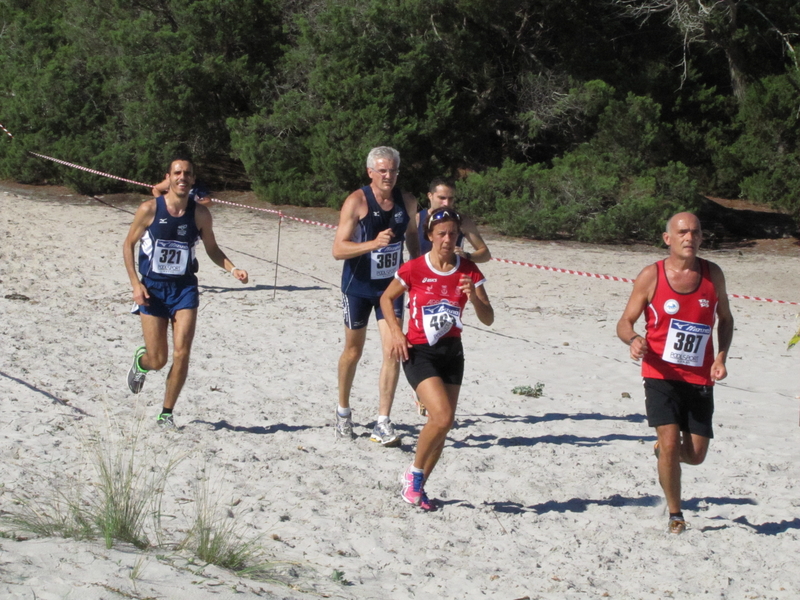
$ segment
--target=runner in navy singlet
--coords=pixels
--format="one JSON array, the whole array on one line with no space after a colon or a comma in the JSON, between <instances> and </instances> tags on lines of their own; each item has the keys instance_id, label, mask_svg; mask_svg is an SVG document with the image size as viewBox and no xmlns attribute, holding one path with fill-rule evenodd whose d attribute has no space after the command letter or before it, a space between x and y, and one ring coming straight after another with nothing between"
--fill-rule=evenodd
<instances>
[{"instance_id":1,"label":"runner in navy singlet","mask_svg":"<svg viewBox=\"0 0 800 600\"><path fill-rule=\"evenodd\" d=\"M195 246L198 240L202 240L207 254L214 263L228 271L240 282L248 283L247 271L236 268L219 247L214 235L210 210L189 197L195 180L192 162L185 158L176 158L168 167L169 190L166 194L141 203L123 245L123 257L133 291L134 313L140 315L145 345L137 349L127 380L130 391L140 393L148 371L161 369L168 361L168 330L171 323L173 332L173 361L167 379L162 409L157 423L164 427L175 427L172 412L187 375L191 348L195 331L199 293L197 288ZM140 246L138 265L141 281L137 272L134 259L137 242Z\"/></svg>"},{"instance_id":2,"label":"runner in navy singlet","mask_svg":"<svg viewBox=\"0 0 800 600\"><path fill-rule=\"evenodd\" d=\"M416 215L417 233L419 241L421 254L429 252L432 247L425 231L425 226L429 213L439 208L453 208L456 200L455 193L455 184L450 180L442 178L437 178L431 181L427 195L430 203L430 208L422 210ZM461 214L461 233L457 243L456 253L460 256L467 258L477 264L488 262L491 258L491 254L486 244L480 234L474 221L465 215ZM473 252L466 252L462 247L465 238L473 248Z\"/></svg>"},{"instance_id":3,"label":"runner in navy singlet","mask_svg":"<svg viewBox=\"0 0 800 600\"><path fill-rule=\"evenodd\" d=\"M388 147L372 148L367 158L367 172L371 180L370 184L350 194L343 204L333 246L334 259L345 261L342 278L342 298L345 326L345 346L338 363L338 405L335 415L335 434L337 438L353 439L350 395L356 371L366 340L366 328L370 314L374 309L382 341L383 359L379 381L379 408L378 417L370 439L384 446L395 446L401 442L390 420L390 413L399 376L399 367L396 361L390 359L388 349L388 332L379 303L381 294L392 280L403 259L403 241L407 243L412 259L419 254L413 219L417 205L415 198L395 188L400 164L400 157L398 151ZM392 309L402 321L403 299L399 297Z\"/></svg>"},{"instance_id":4,"label":"runner in navy singlet","mask_svg":"<svg viewBox=\"0 0 800 600\"><path fill-rule=\"evenodd\" d=\"M446 437L453 424L463 375L464 357L461 341L462 315L465 306L469 301L482 324L492 325L494 313L485 290L483 274L474 263L456 254L456 242L460 232L460 216L453 209L441 208L432 212L426 223L426 229L433 248L430 252L403 265L381 298L381 304L386 312L394 300L408 290L410 314L408 332L403 335L402 324L391 312L386 313L386 321L391 333L391 357L402 362L406 377L426 407L428 419L420 434L414 461L403 474L401 495L404 500L425 510L433 510L435 506L426 495L424 485L437 463L445 444Z\"/></svg>"},{"instance_id":5,"label":"runner in navy singlet","mask_svg":"<svg viewBox=\"0 0 800 600\"><path fill-rule=\"evenodd\" d=\"M654 449L658 460L658 473L670 513L669 532L680 533L687 527L681 509L681 463L698 465L704 462L712 436L713 384L727 376L726 361L733 334L733 320L728 301L724 276L720 267L696 256L703 237L699 219L691 213L678 213L669 220L663 239L669 249L669 257L646 267L635 280L633 291L617 327L617 336L630 346L630 356L635 360L644 359L642 366L648 424L656 429L657 441ZM646 337L635 332L634 325L646 310ZM714 354L712 334L717 319L718 352Z\"/></svg>"}]
</instances>

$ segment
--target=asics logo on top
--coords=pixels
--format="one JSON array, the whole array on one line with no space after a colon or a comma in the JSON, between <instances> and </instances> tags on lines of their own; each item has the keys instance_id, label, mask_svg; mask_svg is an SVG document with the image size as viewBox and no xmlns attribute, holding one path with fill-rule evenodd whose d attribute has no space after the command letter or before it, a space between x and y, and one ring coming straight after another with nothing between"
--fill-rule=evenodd
<instances>
[{"instance_id":1,"label":"asics logo on top","mask_svg":"<svg viewBox=\"0 0 800 600\"><path fill-rule=\"evenodd\" d=\"M423 277L422 283L436 282L439 280L436 278L431 278L425 277L424 279Z\"/></svg>"}]
</instances>

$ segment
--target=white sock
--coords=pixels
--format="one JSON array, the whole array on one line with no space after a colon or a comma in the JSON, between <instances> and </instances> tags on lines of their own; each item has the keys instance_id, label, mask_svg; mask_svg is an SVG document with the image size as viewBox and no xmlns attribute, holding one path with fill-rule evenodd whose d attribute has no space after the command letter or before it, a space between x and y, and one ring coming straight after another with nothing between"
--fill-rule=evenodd
<instances>
[{"instance_id":1,"label":"white sock","mask_svg":"<svg viewBox=\"0 0 800 600\"><path fill-rule=\"evenodd\" d=\"M351 415L351 408L347 407L348 408L344 408L339 406L338 408L337 406L337 412L340 417L347 417Z\"/></svg>"},{"instance_id":2,"label":"white sock","mask_svg":"<svg viewBox=\"0 0 800 600\"><path fill-rule=\"evenodd\" d=\"M381 423L389 422L390 418L389 416L385 416L379 415L376 422Z\"/></svg>"},{"instance_id":3,"label":"white sock","mask_svg":"<svg viewBox=\"0 0 800 600\"><path fill-rule=\"evenodd\" d=\"M413 466L413 463L409 471L412 473L423 473L424 471L423 469L417 468Z\"/></svg>"}]
</instances>

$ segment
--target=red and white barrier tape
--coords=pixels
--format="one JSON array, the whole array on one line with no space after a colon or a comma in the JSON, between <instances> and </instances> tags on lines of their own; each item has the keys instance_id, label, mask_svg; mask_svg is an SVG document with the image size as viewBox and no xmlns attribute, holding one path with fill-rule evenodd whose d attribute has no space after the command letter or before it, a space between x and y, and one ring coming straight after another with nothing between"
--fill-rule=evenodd
<instances>
[{"instance_id":1,"label":"red and white barrier tape","mask_svg":"<svg viewBox=\"0 0 800 600\"><path fill-rule=\"evenodd\" d=\"M154 184L149 184L127 179L103 172L95 170L72 163L44 155L28 151L31 155L48 160L83 171L98 175L141 186L143 187L152 188Z\"/></svg>"},{"instance_id":2,"label":"red and white barrier tape","mask_svg":"<svg viewBox=\"0 0 800 600\"><path fill-rule=\"evenodd\" d=\"M9 137L13 139L14 136L13 136L9 130L7 130L0 122L0 129L2 129Z\"/></svg>"},{"instance_id":3,"label":"red and white barrier tape","mask_svg":"<svg viewBox=\"0 0 800 600\"><path fill-rule=\"evenodd\" d=\"M600 279L630 283L634 283L634 279L579 271L539 265L505 259L493 258L490 260L499 262L543 270ZM791 305L800 305L800 302L787 301L765 298L734 294L728 294L728 298L744 299L771 303Z\"/></svg>"},{"instance_id":4,"label":"red and white barrier tape","mask_svg":"<svg viewBox=\"0 0 800 600\"><path fill-rule=\"evenodd\" d=\"M548 271L564 273L581 276L622 282L633 283L634 279L585 272L558 268L554 267L539 265L506 259L492 258L491 260L499 262L543 270Z\"/></svg>"},{"instance_id":5,"label":"red and white barrier tape","mask_svg":"<svg viewBox=\"0 0 800 600\"><path fill-rule=\"evenodd\" d=\"M792 305L800 305L800 302L796 302L779 300L766 298L748 296L744 295L732 294L728 294L729 299L730 298L745 299L750 300L772 303Z\"/></svg>"},{"instance_id":6,"label":"red and white barrier tape","mask_svg":"<svg viewBox=\"0 0 800 600\"><path fill-rule=\"evenodd\" d=\"M250 206L242 204L211 198L213 202L231 206L244 208L278 215L283 218L300 222L319 226L331 229L337 229L338 226L316 221L308 220L288 215L280 211Z\"/></svg>"},{"instance_id":7,"label":"red and white barrier tape","mask_svg":"<svg viewBox=\"0 0 800 600\"><path fill-rule=\"evenodd\" d=\"M493 261L543 270L580 276L629 283L634 283L633 279L546 266L506 259L492 258ZM294 217L277 210L267 209L211 198L213 202L221 204L275 214L281 217L303 223L324 227L330 229L337 229L336 225ZM151 189L152 185L131 180L88 168L51 157L35 153L28 152L32 155L64 165L98 175L141 186ZM745 299L770 303L793 305L800 305L800 302L787 301L765 298L734 294L728 294L729 298ZM0 124L0 128L13 138L10 132Z\"/></svg>"}]
</instances>

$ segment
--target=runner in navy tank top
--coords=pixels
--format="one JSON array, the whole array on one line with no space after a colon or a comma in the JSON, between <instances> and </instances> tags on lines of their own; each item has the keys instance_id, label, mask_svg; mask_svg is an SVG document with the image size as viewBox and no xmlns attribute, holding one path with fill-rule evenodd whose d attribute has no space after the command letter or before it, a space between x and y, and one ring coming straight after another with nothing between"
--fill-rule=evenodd
<instances>
[{"instance_id":1,"label":"runner in navy tank top","mask_svg":"<svg viewBox=\"0 0 800 600\"><path fill-rule=\"evenodd\" d=\"M190 199L190 192L195 181L193 163L185 158L176 158L168 166L169 191L162 196L143 202L137 211L123 245L123 256L133 292L134 312L140 316L145 344L136 350L127 379L128 388L134 393L141 392L147 372L163 368L168 360L168 331L171 323L173 332L173 361L167 379L162 408L157 420L160 427L175 428L172 412L186 378L196 322L199 293L197 288L195 246L198 240L202 240L208 256L214 263L228 271L240 282L248 283L247 271L236 268L219 247L214 235L210 210ZM141 281L137 273L134 258L137 242L140 246L138 263Z\"/></svg>"},{"instance_id":2,"label":"runner in navy tank top","mask_svg":"<svg viewBox=\"0 0 800 600\"><path fill-rule=\"evenodd\" d=\"M690 213L678 213L669 220L663 239L669 249L669 257L647 267L636 278L629 301L617 326L617 336L630 346L630 356L636 361L644 359L642 368L648 424L656 429L657 441L654 448L658 463L659 480L665 494L670 515L668 526L670 533L681 533L687 528L681 508L681 463L700 465L705 459L710 441L713 436L712 419L714 407L713 384L727 376L726 361L732 338L734 324L727 297L724 275L718 266L697 256L703 233L698 218ZM634 326L644 311L647 311L645 338L635 332ZM717 321L718 352L714 353L712 335L715 317Z\"/></svg>"},{"instance_id":3,"label":"runner in navy tank top","mask_svg":"<svg viewBox=\"0 0 800 600\"><path fill-rule=\"evenodd\" d=\"M388 337L383 313L380 308L380 296L392 280L403 259L403 241L407 243L410 256L414 258L419 255L413 216L416 212L417 203L413 196L395 188L400 164L400 154L392 147L372 148L367 158L367 173L371 180L370 184L350 194L343 204L332 250L335 259L344 261L342 277L342 302L345 326L345 346L338 363L338 405L335 414L334 431L337 439L354 439L350 403L350 395L356 371L366 339L366 328L371 312L375 312L384 349L379 381L379 399L378 416L370 439L384 446L395 446L401 442L389 418L399 375L399 364L389 358L386 345ZM403 299L399 298L393 307L396 317L402 320Z\"/></svg>"},{"instance_id":4,"label":"runner in navy tank top","mask_svg":"<svg viewBox=\"0 0 800 600\"><path fill-rule=\"evenodd\" d=\"M426 234L425 224L430 213L440 208L454 208L456 197L455 183L449 179L435 178L429 185L429 190L427 195L430 205L430 209L424 209L416 215L417 235L420 246L420 254L424 254L430 251L432 247L431 243ZM465 215L461 214L461 232L457 241L456 255L469 259L476 264L488 262L491 258L491 254L485 242L480 234L474 221ZM465 238L473 248L473 252L467 252L462 248Z\"/></svg>"}]
</instances>

